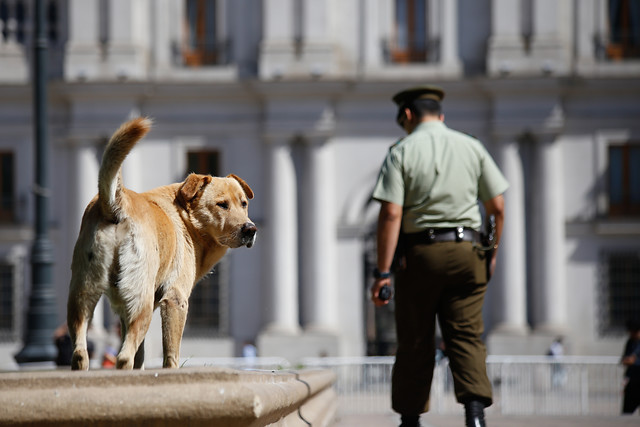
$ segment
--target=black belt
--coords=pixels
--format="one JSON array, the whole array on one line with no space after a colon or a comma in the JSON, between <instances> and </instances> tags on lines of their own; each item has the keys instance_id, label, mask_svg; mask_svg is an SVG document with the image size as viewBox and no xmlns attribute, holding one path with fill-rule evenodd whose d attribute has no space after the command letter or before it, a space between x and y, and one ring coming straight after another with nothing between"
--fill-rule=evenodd
<instances>
[{"instance_id":1,"label":"black belt","mask_svg":"<svg viewBox=\"0 0 640 427\"><path fill-rule=\"evenodd\" d=\"M479 232L473 229L465 227L458 227L456 228L431 228L421 232L415 233L407 233L403 235L404 242L409 245L426 244L440 242L449 242L453 241L462 242L460 241L477 242L481 241Z\"/></svg>"}]
</instances>

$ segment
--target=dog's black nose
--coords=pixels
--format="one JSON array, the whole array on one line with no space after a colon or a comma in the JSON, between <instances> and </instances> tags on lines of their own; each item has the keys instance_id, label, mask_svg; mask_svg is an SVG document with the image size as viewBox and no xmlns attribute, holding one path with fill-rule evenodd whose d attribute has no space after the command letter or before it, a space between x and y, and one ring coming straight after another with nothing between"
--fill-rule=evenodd
<instances>
[{"instance_id":1,"label":"dog's black nose","mask_svg":"<svg viewBox=\"0 0 640 427\"><path fill-rule=\"evenodd\" d=\"M242 226L241 230L243 238L243 244L250 248L252 247L255 242L256 238L257 228L253 222L247 222Z\"/></svg>"},{"instance_id":2,"label":"dog's black nose","mask_svg":"<svg viewBox=\"0 0 640 427\"><path fill-rule=\"evenodd\" d=\"M257 228L255 224L251 222L246 222L242 227L241 231L243 235L247 237L251 237L255 235L257 231Z\"/></svg>"}]
</instances>

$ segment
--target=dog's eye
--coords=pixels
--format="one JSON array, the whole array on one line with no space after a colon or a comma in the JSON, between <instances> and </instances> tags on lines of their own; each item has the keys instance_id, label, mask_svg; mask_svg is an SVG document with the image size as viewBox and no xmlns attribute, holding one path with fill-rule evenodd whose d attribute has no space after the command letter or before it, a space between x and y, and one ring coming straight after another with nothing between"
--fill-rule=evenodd
<instances>
[{"instance_id":1,"label":"dog's eye","mask_svg":"<svg viewBox=\"0 0 640 427\"><path fill-rule=\"evenodd\" d=\"M229 206L227 202L218 202L217 205L220 208L225 210L229 209Z\"/></svg>"},{"instance_id":2,"label":"dog's eye","mask_svg":"<svg viewBox=\"0 0 640 427\"><path fill-rule=\"evenodd\" d=\"M245 208L249 205L248 204L246 200L245 202L243 199L242 203L242 207Z\"/></svg>"}]
</instances>

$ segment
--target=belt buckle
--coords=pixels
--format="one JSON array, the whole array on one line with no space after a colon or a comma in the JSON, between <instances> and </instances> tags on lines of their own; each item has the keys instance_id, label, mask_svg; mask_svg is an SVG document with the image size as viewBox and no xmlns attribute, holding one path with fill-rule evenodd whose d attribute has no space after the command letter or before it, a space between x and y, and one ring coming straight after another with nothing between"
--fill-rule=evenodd
<instances>
[{"instance_id":1,"label":"belt buckle","mask_svg":"<svg viewBox=\"0 0 640 427\"><path fill-rule=\"evenodd\" d=\"M463 241L464 237L464 227L457 227L456 230L456 242L460 242Z\"/></svg>"}]
</instances>

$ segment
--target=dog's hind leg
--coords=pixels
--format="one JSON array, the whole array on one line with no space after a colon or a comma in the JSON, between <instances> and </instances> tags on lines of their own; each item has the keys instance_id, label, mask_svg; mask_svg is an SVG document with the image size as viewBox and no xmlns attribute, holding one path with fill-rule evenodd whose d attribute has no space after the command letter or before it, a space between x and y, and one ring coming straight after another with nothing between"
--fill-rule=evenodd
<instances>
[{"instance_id":1,"label":"dog's hind leg","mask_svg":"<svg viewBox=\"0 0 640 427\"><path fill-rule=\"evenodd\" d=\"M145 350L144 346L145 341L143 338L142 342L138 348L134 358L134 369L144 369Z\"/></svg>"},{"instance_id":2,"label":"dog's hind leg","mask_svg":"<svg viewBox=\"0 0 640 427\"><path fill-rule=\"evenodd\" d=\"M153 310L153 303L143 306L138 314L125 320L126 325L124 341L120 352L117 357L117 369L133 369L134 365L138 368L142 367L143 360L138 360L144 357L143 341L151 322ZM141 351L140 356L137 354Z\"/></svg>"},{"instance_id":3,"label":"dog's hind leg","mask_svg":"<svg viewBox=\"0 0 640 427\"><path fill-rule=\"evenodd\" d=\"M163 368L178 368L180 351L181 340L186 320L188 308L188 298L180 293L176 288L171 288L163 297L160 301L160 305L162 324L163 348Z\"/></svg>"},{"instance_id":4,"label":"dog's hind leg","mask_svg":"<svg viewBox=\"0 0 640 427\"><path fill-rule=\"evenodd\" d=\"M133 369L144 369L144 364L145 350L144 346L146 341L143 339L136 352L134 358ZM126 334L126 322L121 322L121 332L122 330L121 338L121 342L124 343Z\"/></svg>"},{"instance_id":5,"label":"dog's hind leg","mask_svg":"<svg viewBox=\"0 0 640 427\"><path fill-rule=\"evenodd\" d=\"M101 296L102 292L91 286L84 283L84 278L80 280L74 277L72 277L67 307L67 324L72 343L73 351L71 365L72 370L89 370L89 357L87 347L87 332L95 307Z\"/></svg>"}]
</instances>

